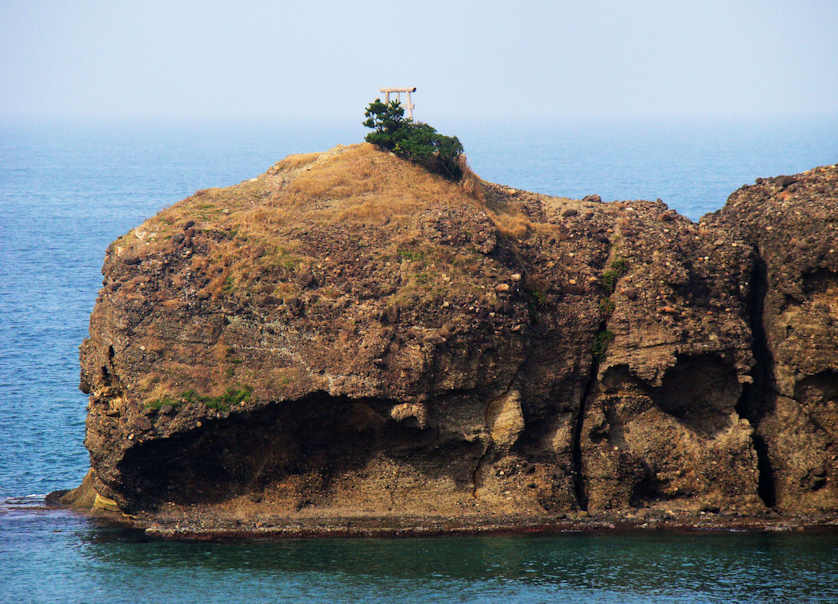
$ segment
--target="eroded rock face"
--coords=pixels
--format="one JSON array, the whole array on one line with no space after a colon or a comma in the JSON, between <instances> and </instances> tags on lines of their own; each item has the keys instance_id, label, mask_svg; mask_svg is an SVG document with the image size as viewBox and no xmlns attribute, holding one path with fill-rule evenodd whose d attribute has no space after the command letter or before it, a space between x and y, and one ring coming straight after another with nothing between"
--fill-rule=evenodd
<instances>
[{"instance_id":1,"label":"eroded rock face","mask_svg":"<svg viewBox=\"0 0 838 604\"><path fill-rule=\"evenodd\" d=\"M109 246L103 270L105 278L81 352L83 390L90 393L86 441L93 471L86 484L127 511L154 519L199 514L203 528L233 522L246 526L319 516L554 517L579 511L629 513L640 508L758 511L775 505L785 513L836 509L836 416L838 281L836 174L835 166L738 190L723 210L695 225L658 202L612 202L552 198L485 183L471 175L456 185L366 144L286 159L258 178L227 189L202 191L167 209Z\"/></svg>"},{"instance_id":2,"label":"eroded rock face","mask_svg":"<svg viewBox=\"0 0 838 604\"><path fill-rule=\"evenodd\" d=\"M586 405L580 443L585 497L591 510L620 509L664 502L668 508L694 509L760 505L757 496L757 460L753 450L751 425L738 416L736 408L742 392L742 383L749 381L752 362L745 294L750 286L751 249L733 233L703 228L661 207L636 203L617 220L615 253L626 265L608 301L614 309L604 321L602 332L614 335L599 363L597 379Z\"/></svg>"},{"instance_id":3,"label":"eroded rock face","mask_svg":"<svg viewBox=\"0 0 838 604\"><path fill-rule=\"evenodd\" d=\"M787 512L837 507L838 503L838 315L838 171L834 166L818 168L798 175L758 180L755 185L741 188L730 197L724 210L707 217L708 226L739 234L755 251L750 303L753 344L758 366L739 411L754 425L757 447L763 456L763 499Z\"/></svg>"}]
</instances>

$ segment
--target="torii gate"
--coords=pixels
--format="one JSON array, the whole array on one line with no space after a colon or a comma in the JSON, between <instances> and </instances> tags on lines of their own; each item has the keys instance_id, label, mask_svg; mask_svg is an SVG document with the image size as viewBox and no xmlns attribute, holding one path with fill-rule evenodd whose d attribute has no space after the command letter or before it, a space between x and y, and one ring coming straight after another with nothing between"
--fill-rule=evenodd
<instances>
[{"instance_id":1,"label":"torii gate","mask_svg":"<svg viewBox=\"0 0 838 604\"><path fill-rule=\"evenodd\" d=\"M407 93L407 104L404 106L407 111L409 119L413 120L413 110L415 106L412 102L411 92L412 93L416 91L416 86L411 88L384 88L380 89L380 92L385 94L385 102L390 103L390 94L393 93L397 94L399 102L401 102L401 93Z\"/></svg>"}]
</instances>

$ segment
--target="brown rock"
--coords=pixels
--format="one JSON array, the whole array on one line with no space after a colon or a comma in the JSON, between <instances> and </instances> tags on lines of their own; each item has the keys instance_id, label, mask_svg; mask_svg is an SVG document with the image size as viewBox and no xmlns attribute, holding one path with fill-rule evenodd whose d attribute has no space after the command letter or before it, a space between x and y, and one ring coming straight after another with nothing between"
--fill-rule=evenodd
<instances>
[{"instance_id":1,"label":"brown rock","mask_svg":"<svg viewBox=\"0 0 838 604\"><path fill-rule=\"evenodd\" d=\"M724 209L708 219L708 224L734 232L756 251L748 292L757 366L743 399L742 412L755 427L755 442L761 454L762 490L765 499L790 512L834 509L838 500L838 396L838 324L838 256L833 252L838 238L838 167L820 167L798 175L764 179L757 185L743 187L731 195Z\"/></svg>"},{"instance_id":2,"label":"brown rock","mask_svg":"<svg viewBox=\"0 0 838 604\"><path fill-rule=\"evenodd\" d=\"M425 519L428 527L445 517L469 526L515 517L517 522L562 518L583 509L632 519L639 507L685 510L762 510L767 503L787 515L837 512L836 438L838 385L837 166L745 187L732 195L725 208L696 225L653 201L598 203L581 218L566 213L568 201L486 183L469 174L467 186L451 182L366 144L284 159L265 174L230 188L205 190L167 209L109 246L103 269L105 278L81 352L82 385L90 396L86 441L93 469L78 500L111 500L146 526L173 518L201 533L234 524L241 529L353 516Z\"/></svg>"}]
</instances>

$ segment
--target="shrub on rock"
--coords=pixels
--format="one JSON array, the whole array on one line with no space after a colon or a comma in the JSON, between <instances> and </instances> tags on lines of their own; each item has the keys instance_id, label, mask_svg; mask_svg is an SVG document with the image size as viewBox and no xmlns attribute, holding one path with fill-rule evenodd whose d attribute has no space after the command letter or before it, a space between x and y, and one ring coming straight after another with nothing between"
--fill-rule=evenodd
<instances>
[{"instance_id":1,"label":"shrub on rock","mask_svg":"<svg viewBox=\"0 0 838 604\"><path fill-rule=\"evenodd\" d=\"M395 100L387 103L377 99L366 106L364 126L374 130L366 135L365 140L379 147L393 152L399 156L422 165L427 169L453 180L459 180L463 174L461 158L464 149L457 137L442 135L429 125L424 123L416 123L412 120L404 117L404 110L399 101Z\"/></svg>"}]
</instances>

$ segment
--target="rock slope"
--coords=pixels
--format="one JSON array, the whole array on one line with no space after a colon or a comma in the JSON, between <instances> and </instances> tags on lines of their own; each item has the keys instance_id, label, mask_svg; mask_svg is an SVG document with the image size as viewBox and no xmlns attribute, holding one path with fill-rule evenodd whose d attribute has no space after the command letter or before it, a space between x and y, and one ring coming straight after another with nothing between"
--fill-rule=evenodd
<instances>
[{"instance_id":1,"label":"rock slope","mask_svg":"<svg viewBox=\"0 0 838 604\"><path fill-rule=\"evenodd\" d=\"M81 488L62 496L65 503L118 509L142 527L191 533L340 529L429 530L538 526L597 517L642 522L661 515L835 519L838 506L838 165L759 182L734 192L724 209L695 224L658 202L611 202L554 198L487 183L470 174L455 184L366 144L284 159L259 177L225 189L198 191L117 240L107 249L102 287L81 352L81 389L90 394L86 441L92 469Z\"/></svg>"}]
</instances>

